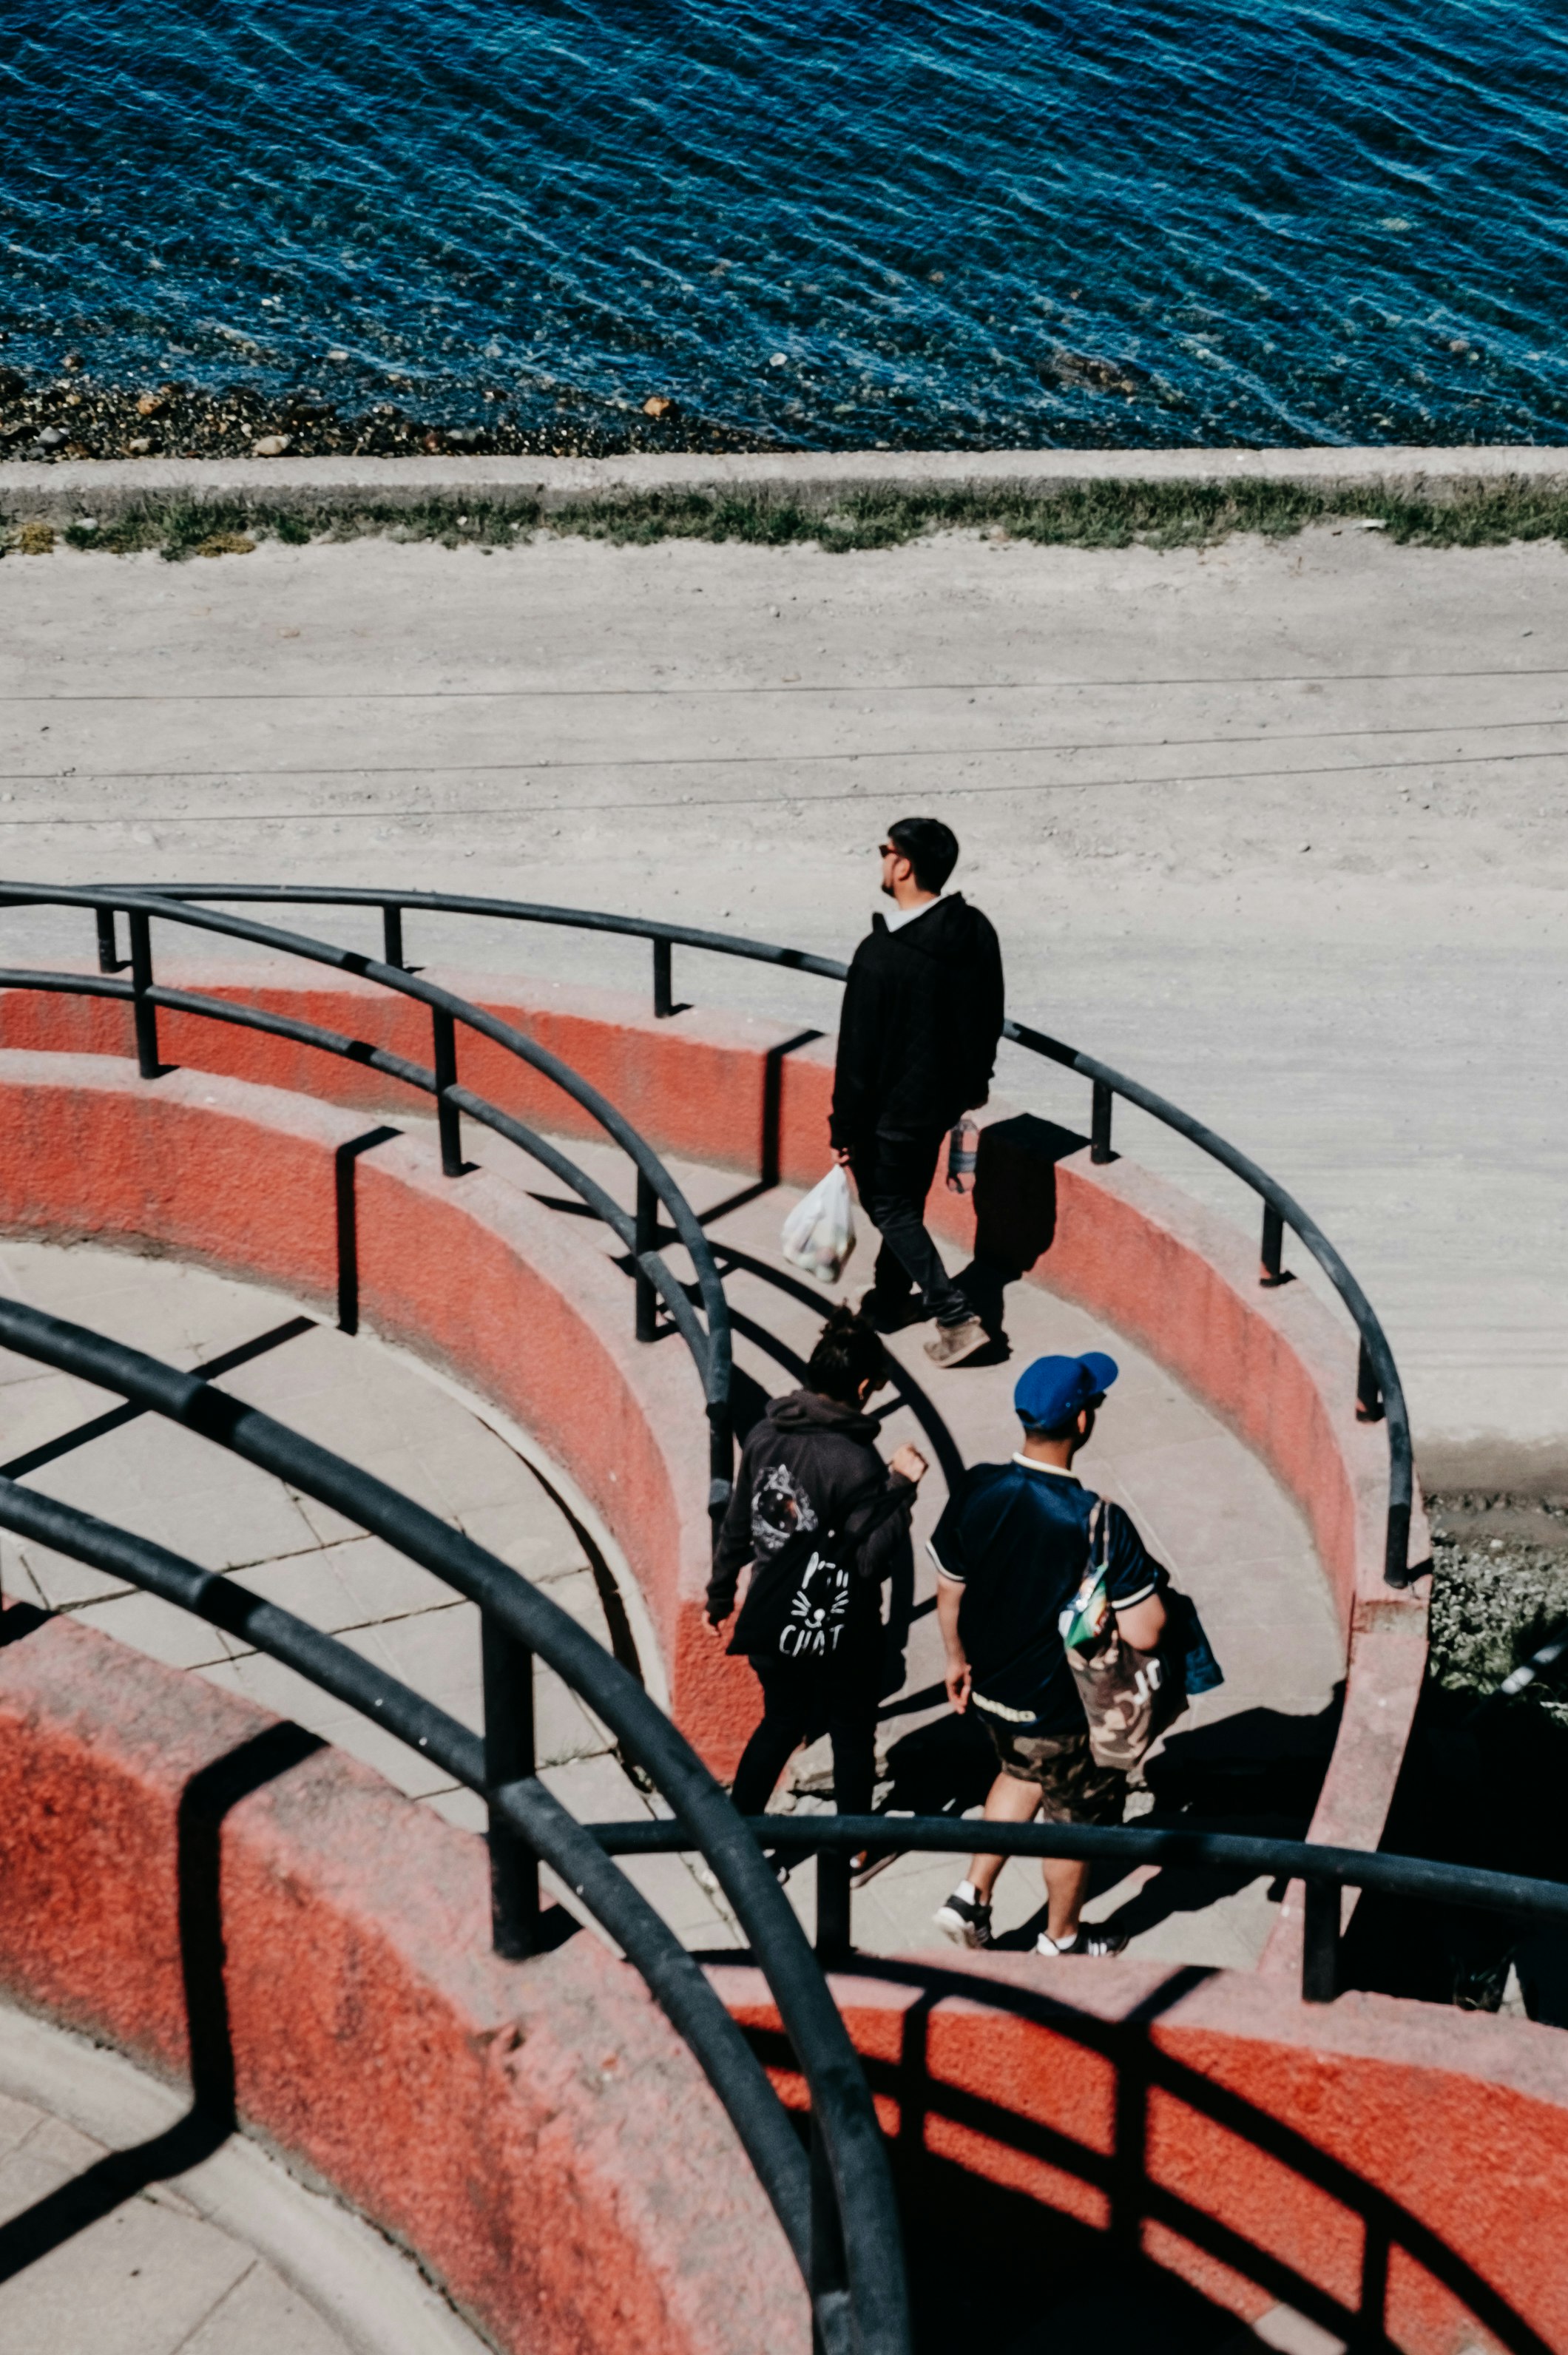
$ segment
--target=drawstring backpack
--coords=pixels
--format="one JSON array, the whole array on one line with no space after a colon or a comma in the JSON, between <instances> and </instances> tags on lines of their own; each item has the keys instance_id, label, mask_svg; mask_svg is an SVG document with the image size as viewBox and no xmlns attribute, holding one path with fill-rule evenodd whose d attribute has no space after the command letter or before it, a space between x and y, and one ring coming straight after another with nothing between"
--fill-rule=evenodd
<instances>
[{"instance_id":1,"label":"drawstring backpack","mask_svg":"<svg viewBox=\"0 0 1568 2355\"><path fill-rule=\"evenodd\" d=\"M1058 1617L1066 1656L1087 1721L1092 1757L1101 1766L1128 1773L1141 1766L1155 1741L1187 1708L1189 1697L1217 1688L1224 1679L1191 1601L1161 1572L1158 1591L1167 1609L1166 1625L1156 1649L1143 1652L1122 1635L1108 1592L1104 1500L1096 1497L1089 1518L1087 1566L1077 1591Z\"/></svg>"},{"instance_id":2,"label":"drawstring backpack","mask_svg":"<svg viewBox=\"0 0 1568 2355\"><path fill-rule=\"evenodd\" d=\"M755 1567L728 1649L731 1654L775 1658L805 1666L829 1667L838 1657L848 1625L856 1557L872 1531L905 1504L911 1492L902 1487L888 1492L885 1471L881 1471L845 1503L830 1528L793 1534L776 1552ZM848 1524L860 1508L880 1496L884 1504L850 1540Z\"/></svg>"}]
</instances>

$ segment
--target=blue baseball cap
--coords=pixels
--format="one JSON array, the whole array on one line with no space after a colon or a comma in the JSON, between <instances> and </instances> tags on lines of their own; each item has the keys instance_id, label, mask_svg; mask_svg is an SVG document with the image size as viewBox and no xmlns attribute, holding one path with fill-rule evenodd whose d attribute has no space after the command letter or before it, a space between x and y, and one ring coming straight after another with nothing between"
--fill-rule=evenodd
<instances>
[{"instance_id":1,"label":"blue baseball cap","mask_svg":"<svg viewBox=\"0 0 1568 2355\"><path fill-rule=\"evenodd\" d=\"M1027 1428L1037 1431L1056 1429L1098 1401L1118 1378L1117 1362L1104 1353L1090 1351L1079 1357L1046 1356L1032 1362L1020 1376L1014 1391L1014 1409Z\"/></svg>"}]
</instances>

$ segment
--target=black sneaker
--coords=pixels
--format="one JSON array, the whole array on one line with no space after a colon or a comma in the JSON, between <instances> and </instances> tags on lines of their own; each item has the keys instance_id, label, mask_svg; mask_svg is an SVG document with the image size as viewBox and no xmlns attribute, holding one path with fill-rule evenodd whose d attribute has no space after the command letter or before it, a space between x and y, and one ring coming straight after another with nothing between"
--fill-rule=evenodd
<instances>
[{"instance_id":1,"label":"black sneaker","mask_svg":"<svg viewBox=\"0 0 1568 2355\"><path fill-rule=\"evenodd\" d=\"M955 1891L933 1916L935 1923L951 1940L971 1949L985 1948L992 1944L991 1908L987 1902L968 1900Z\"/></svg>"},{"instance_id":2,"label":"black sneaker","mask_svg":"<svg viewBox=\"0 0 1568 2355\"><path fill-rule=\"evenodd\" d=\"M1115 1955L1123 1952L1128 1944L1127 1934L1103 1926L1081 1924L1072 1941L1056 1943L1044 1932L1038 1935L1035 1952L1043 1956L1099 1957Z\"/></svg>"}]
</instances>

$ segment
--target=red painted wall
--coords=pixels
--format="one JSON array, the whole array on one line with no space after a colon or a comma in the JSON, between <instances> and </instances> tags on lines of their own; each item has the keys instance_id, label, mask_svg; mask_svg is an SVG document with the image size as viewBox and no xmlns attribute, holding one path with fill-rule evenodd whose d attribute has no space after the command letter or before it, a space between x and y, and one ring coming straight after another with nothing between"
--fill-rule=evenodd
<instances>
[{"instance_id":1,"label":"red painted wall","mask_svg":"<svg viewBox=\"0 0 1568 2355\"><path fill-rule=\"evenodd\" d=\"M1123 1961L1085 1967L1023 1955L880 1962L832 1982L910 2184L924 2153L1108 2232L1107 2264L1135 2248L1251 2322L1282 2303L1310 2313L1315 2291L1335 2303L1316 2318L1339 2338L1380 2326L1403 2355L1451 2355L1498 2345L1530 2355L1568 2345L1568 2040L1552 2029L1360 1995L1308 2010L1273 1979ZM738 1966L715 1973L733 2013L756 2033L786 2099L804 2102L802 2082L785 2067L774 2014L759 1974Z\"/></svg>"},{"instance_id":2,"label":"red painted wall","mask_svg":"<svg viewBox=\"0 0 1568 2355\"><path fill-rule=\"evenodd\" d=\"M611 1263L598 1225L558 1220L505 1178L485 1170L445 1181L425 1136L395 1137L355 1159L360 1316L367 1326L442 1364L511 1413L571 1471L620 1542L649 1606L669 1675L672 1713L719 1768L731 1767L755 1716L751 1676L713 1645L701 1616L709 1558L703 1401L685 1348L640 1348L632 1338L628 1282ZM148 1085L118 1059L11 1053L0 1059L0 1231L146 1244L280 1286L330 1313L337 1296L336 1150L366 1131L362 1116L296 1095L178 1070Z\"/></svg>"},{"instance_id":3,"label":"red painted wall","mask_svg":"<svg viewBox=\"0 0 1568 2355\"><path fill-rule=\"evenodd\" d=\"M161 1666L69 1619L42 1620L14 1607L0 1622L0 1978L11 1998L114 2044L163 2074L211 2086L229 2069L240 2116L417 2254L453 2298L509 2355L749 2355L772 2345L805 2354L809 2328L798 2274L728 2123L682 2043L632 1973L589 1936L521 1966L491 1955L485 1849L339 1753L278 1740L278 1721L197 1677Z\"/></svg>"}]
</instances>

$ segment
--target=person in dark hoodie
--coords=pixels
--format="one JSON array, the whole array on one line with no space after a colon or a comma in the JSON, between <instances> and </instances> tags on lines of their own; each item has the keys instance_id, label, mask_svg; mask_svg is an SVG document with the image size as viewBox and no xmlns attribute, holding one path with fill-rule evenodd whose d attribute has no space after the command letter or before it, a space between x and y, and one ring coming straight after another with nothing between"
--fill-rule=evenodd
<instances>
[{"instance_id":1,"label":"person in dark hoodie","mask_svg":"<svg viewBox=\"0 0 1568 2355\"><path fill-rule=\"evenodd\" d=\"M873 1284L859 1311L880 1333L896 1330L917 1316L937 1323L925 1352L938 1367L955 1365L987 1344L987 1332L973 1305L947 1274L923 1218L944 1137L966 1113L986 1103L1003 1021L1004 988L999 944L987 917L944 887L958 859L958 841L945 824L931 818L909 818L893 825L881 847L881 891L895 903L891 916L877 915L851 961L840 1021L829 1136L839 1162L851 1167L865 1213L883 1237Z\"/></svg>"},{"instance_id":2,"label":"person in dark hoodie","mask_svg":"<svg viewBox=\"0 0 1568 2355\"><path fill-rule=\"evenodd\" d=\"M880 1596L884 1581L910 1568L910 1517L925 1460L906 1444L885 1465L874 1446L879 1425L865 1411L870 1396L889 1377L880 1337L848 1307L831 1315L807 1364L805 1387L773 1400L749 1435L720 1534L706 1602L709 1624L720 1629L734 1609L739 1575L748 1562L754 1577L796 1534L842 1529L851 1572L845 1626L829 1657L815 1659L783 1657L774 1645L749 1654L763 1692L763 1714L740 1761L731 1796L741 1814L763 1813L794 1750L826 1729L832 1742L836 1802L840 1813L869 1813L873 1796L876 1716L883 1687L884 1632ZM746 1648L740 1627L730 1649Z\"/></svg>"}]
</instances>

